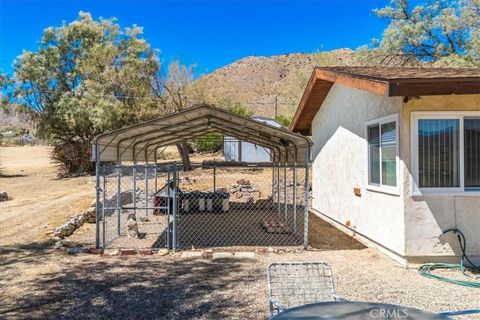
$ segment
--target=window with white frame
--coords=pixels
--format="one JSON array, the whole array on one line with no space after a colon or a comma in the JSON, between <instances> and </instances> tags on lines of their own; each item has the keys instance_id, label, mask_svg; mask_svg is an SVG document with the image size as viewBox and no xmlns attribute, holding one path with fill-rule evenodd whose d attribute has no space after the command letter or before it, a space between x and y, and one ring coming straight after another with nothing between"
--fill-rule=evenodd
<instances>
[{"instance_id":1,"label":"window with white frame","mask_svg":"<svg viewBox=\"0 0 480 320\"><path fill-rule=\"evenodd\" d=\"M438 192L449 192L480 191L480 112L470 112L442 113L433 112L429 113L414 113L412 118L414 122L413 127L412 160L414 168L413 169L417 187L415 191Z\"/></svg>"},{"instance_id":2,"label":"window with white frame","mask_svg":"<svg viewBox=\"0 0 480 320\"><path fill-rule=\"evenodd\" d=\"M397 161L398 157L398 115L394 115L368 122L367 127L368 155L368 185L384 189L396 189L398 181L398 165Z\"/></svg>"}]
</instances>

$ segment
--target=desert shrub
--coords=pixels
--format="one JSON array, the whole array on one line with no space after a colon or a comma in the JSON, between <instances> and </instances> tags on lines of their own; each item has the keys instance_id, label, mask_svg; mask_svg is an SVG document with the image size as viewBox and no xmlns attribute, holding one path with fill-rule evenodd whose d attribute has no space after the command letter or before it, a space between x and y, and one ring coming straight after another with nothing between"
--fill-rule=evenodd
<instances>
[{"instance_id":1,"label":"desert shrub","mask_svg":"<svg viewBox=\"0 0 480 320\"><path fill-rule=\"evenodd\" d=\"M196 152L206 152L211 153L216 152L222 149L223 145L223 134L214 132L213 133L209 133L193 139L191 143L192 149Z\"/></svg>"},{"instance_id":2,"label":"desert shrub","mask_svg":"<svg viewBox=\"0 0 480 320\"><path fill-rule=\"evenodd\" d=\"M293 119L293 117L291 116L281 115L277 115L279 116L275 117L276 118L274 119L282 125L288 128L290 125Z\"/></svg>"},{"instance_id":3,"label":"desert shrub","mask_svg":"<svg viewBox=\"0 0 480 320\"><path fill-rule=\"evenodd\" d=\"M239 103L233 103L229 105L227 105L226 110L235 114L242 116L246 116L248 117L253 115L253 113L251 110L244 106Z\"/></svg>"},{"instance_id":4,"label":"desert shrub","mask_svg":"<svg viewBox=\"0 0 480 320\"><path fill-rule=\"evenodd\" d=\"M59 165L59 175L63 176L68 175L82 174L86 172L93 172L94 168L94 163L90 161L91 151L89 142L77 141L67 141L55 144L51 156L52 160Z\"/></svg>"}]
</instances>

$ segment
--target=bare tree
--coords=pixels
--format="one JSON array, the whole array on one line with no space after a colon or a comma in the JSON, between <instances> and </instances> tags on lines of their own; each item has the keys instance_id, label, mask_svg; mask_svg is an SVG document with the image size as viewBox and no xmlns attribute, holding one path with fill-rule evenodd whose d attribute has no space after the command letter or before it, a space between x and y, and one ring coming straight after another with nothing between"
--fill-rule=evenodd
<instances>
[{"instance_id":1,"label":"bare tree","mask_svg":"<svg viewBox=\"0 0 480 320\"><path fill-rule=\"evenodd\" d=\"M195 66L188 66L181 64L179 60L173 60L168 66L168 71L164 77L158 77L154 86L156 95L164 109L163 112L170 113L180 111L197 103L205 102L206 100L204 87L202 83L195 82L194 71ZM192 169L189 155L190 149L186 140L184 140L176 144L179 153L183 163L183 170L188 171Z\"/></svg>"}]
</instances>

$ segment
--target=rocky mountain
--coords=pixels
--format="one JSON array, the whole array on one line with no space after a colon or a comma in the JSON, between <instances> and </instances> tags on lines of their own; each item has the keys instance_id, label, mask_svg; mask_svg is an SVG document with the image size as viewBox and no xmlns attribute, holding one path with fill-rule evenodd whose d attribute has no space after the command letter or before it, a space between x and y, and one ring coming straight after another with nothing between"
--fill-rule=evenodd
<instances>
[{"instance_id":1,"label":"rocky mountain","mask_svg":"<svg viewBox=\"0 0 480 320\"><path fill-rule=\"evenodd\" d=\"M239 103L248 108L257 115L272 117L276 115L292 116L299 102L312 71L315 66L325 66L352 65L356 64L356 53L349 49L338 49L333 51L313 53L296 53L266 57L260 56L254 56L243 58L203 76L199 80L211 101L220 101L216 104L220 104L225 100L231 103Z\"/></svg>"}]
</instances>

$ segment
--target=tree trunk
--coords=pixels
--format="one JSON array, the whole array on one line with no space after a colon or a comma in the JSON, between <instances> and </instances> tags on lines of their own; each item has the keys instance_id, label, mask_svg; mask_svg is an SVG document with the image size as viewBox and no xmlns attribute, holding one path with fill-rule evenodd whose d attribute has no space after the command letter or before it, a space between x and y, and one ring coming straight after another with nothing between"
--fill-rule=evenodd
<instances>
[{"instance_id":1,"label":"tree trunk","mask_svg":"<svg viewBox=\"0 0 480 320\"><path fill-rule=\"evenodd\" d=\"M182 160L183 166L183 170L186 171L191 171L192 169L189 156L189 149L187 144L186 141L182 141L182 142L176 144L177 148L178 151Z\"/></svg>"}]
</instances>

